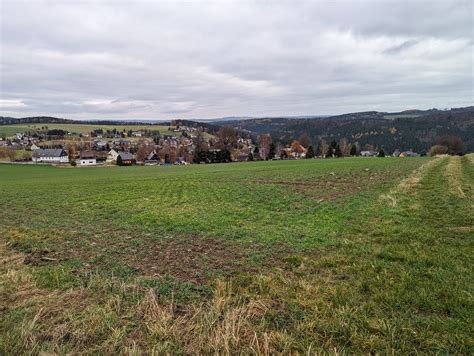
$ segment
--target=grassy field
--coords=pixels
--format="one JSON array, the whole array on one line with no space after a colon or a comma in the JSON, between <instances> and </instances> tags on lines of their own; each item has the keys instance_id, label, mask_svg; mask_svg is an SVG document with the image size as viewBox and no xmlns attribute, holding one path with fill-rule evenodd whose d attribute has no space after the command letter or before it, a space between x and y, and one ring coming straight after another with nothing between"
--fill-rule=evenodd
<instances>
[{"instance_id":1,"label":"grassy field","mask_svg":"<svg viewBox=\"0 0 474 356\"><path fill-rule=\"evenodd\" d=\"M29 151L22 149L18 149L20 150L15 150L15 155L16 159L20 160L23 159L31 158L32 153ZM0 161L10 161L9 157L4 154L6 148L0 147Z\"/></svg>"},{"instance_id":2,"label":"grassy field","mask_svg":"<svg viewBox=\"0 0 474 356\"><path fill-rule=\"evenodd\" d=\"M0 354L42 353L148 353L261 353L446 353L473 354L474 160L472 156L431 158L361 158L157 167L67 168L0 164L0 251Z\"/></svg>"},{"instance_id":3,"label":"grassy field","mask_svg":"<svg viewBox=\"0 0 474 356\"><path fill-rule=\"evenodd\" d=\"M174 135L179 134L172 131L168 130L169 126L157 125L122 125L118 126L97 124L97 125L68 124L48 123L44 123L42 124L30 124L8 125L0 125L0 137L4 136L11 137L15 135L15 133L22 133L41 129L41 127L47 126L49 130L56 129L60 129L79 134L89 133L96 129L111 130L115 128L119 131L128 130L136 131L143 129L158 131L163 135Z\"/></svg>"}]
</instances>

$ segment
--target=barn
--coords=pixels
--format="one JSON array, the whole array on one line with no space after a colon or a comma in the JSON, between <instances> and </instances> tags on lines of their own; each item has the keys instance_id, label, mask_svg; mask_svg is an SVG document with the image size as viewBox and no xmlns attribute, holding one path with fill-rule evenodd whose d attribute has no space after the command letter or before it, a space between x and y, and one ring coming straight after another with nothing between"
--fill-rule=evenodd
<instances>
[{"instance_id":1,"label":"barn","mask_svg":"<svg viewBox=\"0 0 474 356\"><path fill-rule=\"evenodd\" d=\"M32 161L36 163L68 163L69 161L68 152L63 149L37 149L33 151L32 157Z\"/></svg>"}]
</instances>

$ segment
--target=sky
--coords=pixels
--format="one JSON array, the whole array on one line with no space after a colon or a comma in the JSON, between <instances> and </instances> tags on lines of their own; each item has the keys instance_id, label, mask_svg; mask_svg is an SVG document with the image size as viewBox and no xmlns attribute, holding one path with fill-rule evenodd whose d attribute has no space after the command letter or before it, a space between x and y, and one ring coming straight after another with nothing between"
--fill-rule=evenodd
<instances>
[{"instance_id":1,"label":"sky","mask_svg":"<svg viewBox=\"0 0 474 356\"><path fill-rule=\"evenodd\" d=\"M325 1L284 0L274 1L119 1L83 0L48 1L0 0L0 115L17 117L45 115L75 119L204 119L234 116L281 116L326 115L369 110L386 111L473 106L474 73L473 46L474 37L473 2L469 0Z\"/></svg>"}]
</instances>

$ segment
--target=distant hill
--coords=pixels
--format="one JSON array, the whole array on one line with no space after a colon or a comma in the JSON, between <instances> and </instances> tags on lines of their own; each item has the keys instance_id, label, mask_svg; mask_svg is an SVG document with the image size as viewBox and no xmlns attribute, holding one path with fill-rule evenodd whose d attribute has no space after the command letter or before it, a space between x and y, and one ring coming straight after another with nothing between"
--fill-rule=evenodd
<instances>
[{"instance_id":1,"label":"distant hill","mask_svg":"<svg viewBox=\"0 0 474 356\"><path fill-rule=\"evenodd\" d=\"M5 117L0 116L0 125L42 124L66 124L89 125L127 126L135 125L139 126L150 125L151 130L153 125L177 125L195 127L210 133L215 134L221 126L212 123L187 120L160 121L152 122L146 120L142 121L104 120L87 120L83 121L66 119L46 116L30 117L21 118Z\"/></svg>"},{"instance_id":2,"label":"distant hill","mask_svg":"<svg viewBox=\"0 0 474 356\"><path fill-rule=\"evenodd\" d=\"M390 152L396 149L405 150L411 149L421 152L427 151L441 136L449 134L460 137L465 143L468 151L474 151L474 107L468 107L448 110L412 110L392 113L372 111L366 112L351 113L324 118L313 119L281 118L263 118L225 122L226 125L248 131L256 135L263 133L270 133L274 140L287 144L296 139L305 133L309 136L313 144L317 144L321 138L328 141L334 140L338 141L342 138L346 138L351 142L359 142L362 146L370 144Z\"/></svg>"},{"instance_id":3,"label":"distant hill","mask_svg":"<svg viewBox=\"0 0 474 356\"><path fill-rule=\"evenodd\" d=\"M8 117L4 117L0 116L0 125L7 125L30 124L45 124L49 123L64 124L85 124L92 125L96 124L105 125L128 125L126 126L135 125L144 125L148 124L151 125L156 124L165 125L170 123L168 122L158 122L154 123L145 121L135 121L113 120L74 120L54 117L48 116L41 116L18 118Z\"/></svg>"},{"instance_id":4,"label":"distant hill","mask_svg":"<svg viewBox=\"0 0 474 356\"><path fill-rule=\"evenodd\" d=\"M22 118L4 117L0 116L0 125L9 125L26 124L30 124L57 123L72 124L76 123L80 123L80 122L72 120L60 118L46 116L28 117Z\"/></svg>"},{"instance_id":5,"label":"distant hill","mask_svg":"<svg viewBox=\"0 0 474 356\"><path fill-rule=\"evenodd\" d=\"M358 141L363 148L367 143L391 152L396 149L405 150L412 149L420 153L425 152L443 135L454 135L459 137L465 142L467 151L474 152L474 106L462 108L456 108L448 110L407 110L393 113L372 111L351 113L327 117L321 116L289 117L270 117L266 118L230 117L215 121L174 120L156 123L137 121L108 120L104 121L95 120L81 121L44 116L20 118L0 117L0 125L62 123L69 124L131 125L166 125L175 124L202 128L210 133L215 134L222 125L234 127L254 137L263 133L270 133L274 140L287 145L304 134L308 135L313 144L317 144L321 138L329 142L333 140L338 141L342 138L346 138L353 143Z\"/></svg>"}]
</instances>

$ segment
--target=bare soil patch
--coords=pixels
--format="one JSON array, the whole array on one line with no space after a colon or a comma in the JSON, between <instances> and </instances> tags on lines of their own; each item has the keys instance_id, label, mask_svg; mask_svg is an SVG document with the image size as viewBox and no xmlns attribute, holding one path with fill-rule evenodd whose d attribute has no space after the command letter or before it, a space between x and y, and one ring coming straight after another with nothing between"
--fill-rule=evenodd
<instances>
[{"instance_id":1,"label":"bare soil patch","mask_svg":"<svg viewBox=\"0 0 474 356\"><path fill-rule=\"evenodd\" d=\"M115 229L112 237L105 237L100 234L85 236L78 236L61 242L57 242L50 248L43 248L24 255L21 262L34 267L41 266L62 264L72 259L82 262L82 266L75 269L75 273L85 273L99 269L107 270L111 264L121 265L129 269L135 276L152 277L171 276L181 281L201 284L212 279L217 276L229 276L241 273L258 273L276 267L287 268L285 257L293 253L295 249L285 243L276 243L272 245L240 242L216 237L208 237L196 235L175 235L171 237L158 239L149 234L131 233L125 230Z\"/></svg>"},{"instance_id":2,"label":"bare soil patch","mask_svg":"<svg viewBox=\"0 0 474 356\"><path fill-rule=\"evenodd\" d=\"M263 180L257 181L257 184L266 184L280 186L285 186L293 192L305 195L307 198L319 201L330 200L335 200L344 196L356 194L364 191L368 191L379 184L397 177L397 173L393 171L386 171L384 172L370 172L369 176L347 175L337 175L331 172L328 176L315 180L307 181Z\"/></svg>"},{"instance_id":3,"label":"bare soil patch","mask_svg":"<svg viewBox=\"0 0 474 356\"><path fill-rule=\"evenodd\" d=\"M251 262L250 255L255 251L262 252L263 246L247 245L223 239L193 235L187 237L181 236L148 245L143 254L137 255L127 259L127 263L138 269L140 275L151 276L170 275L180 280L198 283L202 283L216 275L231 275L237 273L257 273L263 269L282 264L283 256L291 252L291 248L287 246L276 245L263 252L265 259L257 264Z\"/></svg>"}]
</instances>

